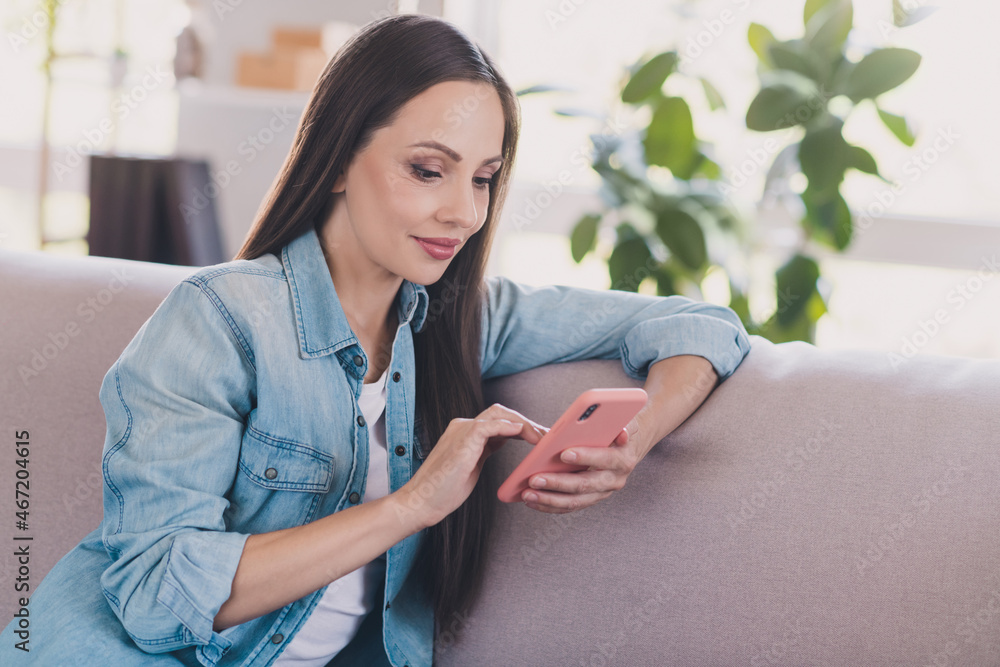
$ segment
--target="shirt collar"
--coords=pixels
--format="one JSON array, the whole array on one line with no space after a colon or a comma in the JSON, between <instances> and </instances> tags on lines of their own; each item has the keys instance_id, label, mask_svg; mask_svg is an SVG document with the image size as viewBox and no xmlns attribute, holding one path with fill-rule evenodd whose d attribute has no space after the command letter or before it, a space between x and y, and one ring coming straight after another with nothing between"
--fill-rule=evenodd
<instances>
[{"instance_id":1,"label":"shirt collar","mask_svg":"<svg viewBox=\"0 0 1000 667\"><path fill-rule=\"evenodd\" d=\"M357 342L347 320L334 286L316 229L312 226L282 248L281 259L291 289L297 326L301 357L306 358L327 355ZM397 298L397 311L400 324L408 322L416 333L422 329L427 315L429 297L425 286L403 279Z\"/></svg>"}]
</instances>

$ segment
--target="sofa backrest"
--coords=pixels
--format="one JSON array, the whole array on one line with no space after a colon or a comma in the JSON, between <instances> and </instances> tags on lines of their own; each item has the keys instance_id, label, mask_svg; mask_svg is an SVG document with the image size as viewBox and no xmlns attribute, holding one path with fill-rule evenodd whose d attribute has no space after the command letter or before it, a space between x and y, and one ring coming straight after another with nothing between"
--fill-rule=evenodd
<instances>
[{"instance_id":1,"label":"sofa backrest","mask_svg":"<svg viewBox=\"0 0 1000 667\"><path fill-rule=\"evenodd\" d=\"M929 355L900 360L878 351L825 350L802 342L776 344L752 335L752 350L742 364L685 423L656 445L635 469L624 488L594 506L567 514L545 514L519 504L503 505L482 596L467 616L443 620L434 663L443 667L490 663L492 655L511 665L1000 665L1000 362ZM595 386L643 386L624 374L618 361L590 360L545 367L490 381L486 396L549 426L581 391ZM531 447L512 440L489 459L486 469L503 478Z\"/></svg>"},{"instance_id":2,"label":"sofa backrest","mask_svg":"<svg viewBox=\"0 0 1000 667\"><path fill-rule=\"evenodd\" d=\"M0 463L0 497L6 498L8 518L1 533L9 546L12 535L31 536L30 585L32 591L57 560L100 523L102 486L101 455L107 427L98 394L103 378L130 340L174 285L199 268L109 258L0 250L0 430L5 458ZM16 432L28 432L28 530L18 530L14 522ZM12 594L0 596L0 618L9 618L16 608L13 582L17 565L13 557L0 557L0 586Z\"/></svg>"}]
</instances>

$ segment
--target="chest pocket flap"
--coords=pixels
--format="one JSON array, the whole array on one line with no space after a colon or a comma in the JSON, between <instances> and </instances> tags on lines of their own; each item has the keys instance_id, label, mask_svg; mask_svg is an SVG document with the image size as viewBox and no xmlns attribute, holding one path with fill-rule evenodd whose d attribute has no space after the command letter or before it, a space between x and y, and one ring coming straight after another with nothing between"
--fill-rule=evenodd
<instances>
[{"instance_id":1,"label":"chest pocket flap","mask_svg":"<svg viewBox=\"0 0 1000 667\"><path fill-rule=\"evenodd\" d=\"M290 440L271 436L248 425L244 434L239 465L240 469L254 482L266 488L280 490L294 490L312 492L328 492L333 479L334 469L333 458L306 445Z\"/></svg>"}]
</instances>

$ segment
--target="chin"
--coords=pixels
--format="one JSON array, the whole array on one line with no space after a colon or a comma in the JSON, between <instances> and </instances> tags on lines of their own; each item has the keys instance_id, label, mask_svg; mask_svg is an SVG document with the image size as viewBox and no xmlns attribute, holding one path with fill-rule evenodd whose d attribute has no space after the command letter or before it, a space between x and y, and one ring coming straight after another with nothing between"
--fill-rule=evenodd
<instances>
[{"instance_id":1,"label":"chin","mask_svg":"<svg viewBox=\"0 0 1000 667\"><path fill-rule=\"evenodd\" d=\"M422 270L412 271L400 276L411 282L426 286L436 283L444 276L445 269L426 269Z\"/></svg>"}]
</instances>

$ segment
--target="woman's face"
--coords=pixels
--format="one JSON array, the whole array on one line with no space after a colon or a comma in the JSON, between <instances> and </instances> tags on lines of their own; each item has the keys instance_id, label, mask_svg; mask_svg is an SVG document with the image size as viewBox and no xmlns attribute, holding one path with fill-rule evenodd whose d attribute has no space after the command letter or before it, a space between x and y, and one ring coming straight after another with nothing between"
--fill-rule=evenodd
<instances>
[{"instance_id":1,"label":"woman's face","mask_svg":"<svg viewBox=\"0 0 1000 667\"><path fill-rule=\"evenodd\" d=\"M490 199L488 185L500 167L505 118L497 91L488 84L465 81L446 81L432 86L403 105L394 123L376 131L366 149L356 154L332 190L340 193L327 224L333 226L327 234L336 263L345 263L358 275L391 279L404 278L419 284L431 284L440 279L451 260L484 224ZM418 239L458 242L452 247L421 243Z\"/></svg>"}]
</instances>

